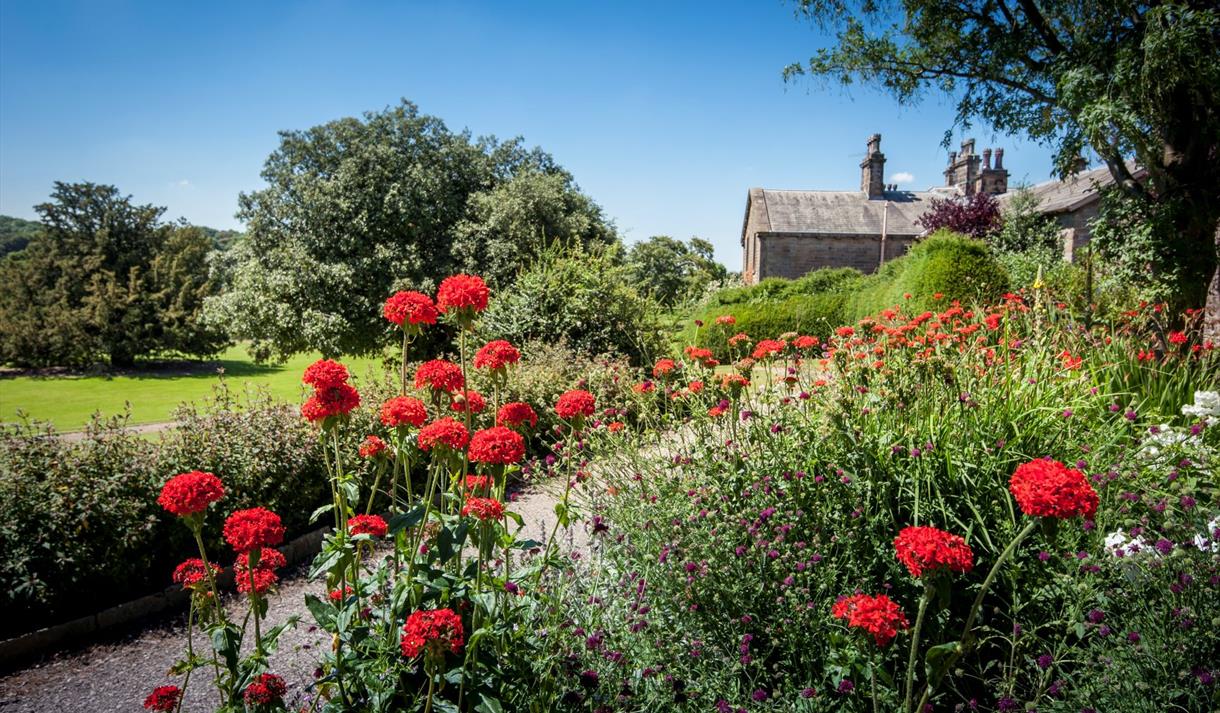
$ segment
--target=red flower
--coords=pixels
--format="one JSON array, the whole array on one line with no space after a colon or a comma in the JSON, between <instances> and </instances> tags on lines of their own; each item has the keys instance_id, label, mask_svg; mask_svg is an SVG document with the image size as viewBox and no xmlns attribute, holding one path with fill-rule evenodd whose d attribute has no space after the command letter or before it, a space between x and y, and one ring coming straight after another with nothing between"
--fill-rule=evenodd
<instances>
[{"instance_id":1,"label":"red flower","mask_svg":"<svg viewBox=\"0 0 1220 713\"><path fill-rule=\"evenodd\" d=\"M705 361L709 359L713 356L711 350L705 348L701 348L693 346L687 346L684 351L692 360L699 361Z\"/></svg>"},{"instance_id":2,"label":"red flower","mask_svg":"<svg viewBox=\"0 0 1220 713\"><path fill-rule=\"evenodd\" d=\"M595 401L593 395L587 391L577 389L568 391L561 395L556 403L555 410L560 417L566 420L571 420L578 416L592 416L595 410Z\"/></svg>"},{"instance_id":3,"label":"red flower","mask_svg":"<svg viewBox=\"0 0 1220 713\"><path fill-rule=\"evenodd\" d=\"M328 592L328 598L332 603L339 604L348 596L354 593L354 588L345 585L343 590L336 589Z\"/></svg>"},{"instance_id":4,"label":"red flower","mask_svg":"<svg viewBox=\"0 0 1220 713\"><path fill-rule=\"evenodd\" d=\"M262 549L252 574L249 565L250 553L240 553L234 563L234 578L238 592L245 594L255 593L261 595L267 593L279 580L274 571L286 565L286 558L279 550L272 548Z\"/></svg>"},{"instance_id":5,"label":"red flower","mask_svg":"<svg viewBox=\"0 0 1220 713\"><path fill-rule=\"evenodd\" d=\"M175 569L172 576L172 581L182 585L184 589L189 589L207 581L207 570L202 559L198 558L190 558L179 564ZM209 563L213 576L219 576L223 570L219 566Z\"/></svg>"},{"instance_id":6,"label":"red flower","mask_svg":"<svg viewBox=\"0 0 1220 713\"><path fill-rule=\"evenodd\" d=\"M485 368L491 370L503 369L508 365L517 363L521 357L520 353L510 342L503 340L493 340L484 345L474 356L473 363L476 368Z\"/></svg>"},{"instance_id":7,"label":"red flower","mask_svg":"<svg viewBox=\"0 0 1220 713\"><path fill-rule=\"evenodd\" d=\"M262 507L234 511L224 523L223 533L226 540L237 552L248 552L256 548L274 547L283 541L285 530L278 515Z\"/></svg>"},{"instance_id":8,"label":"red flower","mask_svg":"<svg viewBox=\"0 0 1220 713\"><path fill-rule=\"evenodd\" d=\"M841 326L835 330L837 335L844 338L853 336L855 332L854 328L847 326Z\"/></svg>"},{"instance_id":9,"label":"red flower","mask_svg":"<svg viewBox=\"0 0 1220 713\"><path fill-rule=\"evenodd\" d=\"M819 345L819 338L812 336L798 336L793 342L793 346L798 349L803 351L811 349Z\"/></svg>"},{"instance_id":10,"label":"red flower","mask_svg":"<svg viewBox=\"0 0 1220 713\"><path fill-rule=\"evenodd\" d=\"M482 498L469 495L460 513L464 516L472 515L481 521L489 521L502 519L504 512L503 503L493 498Z\"/></svg>"},{"instance_id":11,"label":"red flower","mask_svg":"<svg viewBox=\"0 0 1220 713\"><path fill-rule=\"evenodd\" d=\"M1069 468L1060 462L1047 459L1040 459L1019 465L1010 479L1010 491L1025 514L1038 517L1070 518L1079 515L1092 518L1098 506L1099 498L1086 477L1081 471Z\"/></svg>"},{"instance_id":12,"label":"red flower","mask_svg":"<svg viewBox=\"0 0 1220 713\"><path fill-rule=\"evenodd\" d=\"M319 422L333 416L340 416L349 413L360 405L360 397L355 388L348 384L342 383L332 387L320 388L301 406L301 413L303 417L312 422Z\"/></svg>"},{"instance_id":13,"label":"red flower","mask_svg":"<svg viewBox=\"0 0 1220 713\"><path fill-rule=\"evenodd\" d=\"M464 449L469 440L469 435L464 425L453 418L446 417L437 420L423 427L419 433L417 439L420 448L425 451L429 451L433 448L438 446L456 451Z\"/></svg>"},{"instance_id":14,"label":"red flower","mask_svg":"<svg viewBox=\"0 0 1220 713\"><path fill-rule=\"evenodd\" d=\"M920 577L926 572L948 571L962 573L969 572L973 565L973 553L962 537L931 527L914 526L904 528L894 540L897 558L914 577Z\"/></svg>"},{"instance_id":15,"label":"red flower","mask_svg":"<svg viewBox=\"0 0 1220 713\"><path fill-rule=\"evenodd\" d=\"M426 422L427 418L426 408L423 402L416 398L405 396L397 396L386 401L381 408L381 422L388 427L394 427L410 425L418 428Z\"/></svg>"},{"instance_id":16,"label":"red flower","mask_svg":"<svg viewBox=\"0 0 1220 713\"><path fill-rule=\"evenodd\" d=\"M255 681L248 685L243 694L244 701L248 706L269 705L281 702L287 690L284 680L278 675L263 672Z\"/></svg>"},{"instance_id":17,"label":"red flower","mask_svg":"<svg viewBox=\"0 0 1220 713\"><path fill-rule=\"evenodd\" d=\"M532 428L538 424L538 417L535 411L529 404L521 402L509 402L500 408L496 418L496 425L512 427L516 427L528 422Z\"/></svg>"},{"instance_id":18,"label":"red flower","mask_svg":"<svg viewBox=\"0 0 1220 713\"><path fill-rule=\"evenodd\" d=\"M734 347L743 342L749 343L750 339L748 335L744 333L738 333L729 338L727 342L729 346Z\"/></svg>"},{"instance_id":19,"label":"red flower","mask_svg":"<svg viewBox=\"0 0 1220 713\"><path fill-rule=\"evenodd\" d=\"M887 646L896 636L899 630L905 630L908 626L908 622L901 608L886 595L871 595L860 594L840 599L832 606L832 614L835 618L846 619L849 627L861 629L872 635L876 644L881 647Z\"/></svg>"},{"instance_id":20,"label":"red flower","mask_svg":"<svg viewBox=\"0 0 1220 713\"><path fill-rule=\"evenodd\" d=\"M147 696L143 704L144 709L161 712L170 712L175 711L182 696L182 690L176 686L170 685L155 688L151 694Z\"/></svg>"},{"instance_id":21,"label":"red flower","mask_svg":"<svg viewBox=\"0 0 1220 713\"><path fill-rule=\"evenodd\" d=\"M702 392L704 388L704 382L697 380L691 381L688 385L688 390L693 394L698 394Z\"/></svg>"},{"instance_id":22,"label":"red flower","mask_svg":"<svg viewBox=\"0 0 1220 713\"><path fill-rule=\"evenodd\" d=\"M416 371L414 383L416 388L423 388L425 385L437 391L451 392L461 390L464 385L464 379L460 365L440 359L435 359L421 364Z\"/></svg>"},{"instance_id":23,"label":"red flower","mask_svg":"<svg viewBox=\"0 0 1220 713\"><path fill-rule=\"evenodd\" d=\"M625 424L623 422L615 421L616 422L611 422L607 425L607 429L612 433L616 433L621 431L625 428Z\"/></svg>"},{"instance_id":24,"label":"red flower","mask_svg":"<svg viewBox=\"0 0 1220 713\"><path fill-rule=\"evenodd\" d=\"M1168 334L1168 341L1173 344L1178 345L1185 344L1188 340L1187 335L1181 331L1170 331Z\"/></svg>"},{"instance_id":25,"label":"red flower","mask_svg":"<svg viewBox=\"0 0 1220 713\"><path fill-rule=\"evenodd\" d=\"M327 359L321 359L307 367L302 378L303 383L308 384L320 391L336 387L347 382L349 378L349 372L345 366L335 361Z\"/></svg>"},{"instance_id":26,"label":"red flower","mask_svg":"<svg viewBox=\"0 0 1220 713\"><path fill-rule=\"evenodd\" d=\"M404 634L401 641L401 649L404 656L413 658L426 651L433 656L443 656L446 651L456 654L460 651L464 643L464 630L460 617L450 609L414 611L408 618L403 628Z\"/></svg>"},{"instance_id":27,"label":"red flower","mask_svg":"<svg viewBox=\"0 0 1220 713\"><path fill-rule=\"evenodd\" d=\"M752 355L753 359L762 359L781 352L787 347L787 343L782 340L777 340L768 339L759 341L756 345Z\"/></svg>"},{"instance_id":28,"label":"red flower","mask_svg":"<svg viewBox=\"0 0 1220 713\"><path fill-rule=\"evenodd\" d=\"M387 450L388 446L381 438L375 435L368 435L364 441L359 447L358 452L361 457L367 459L376 458Z\"/></svg>"},{"instance_id":29,"label":"red flower","mask_svg":"<svg viewBox=\"0 0 1220 713\"><path fill-rule=\"evenodd\" d=\"M662 378L671 374L676 368L676 363L673 359L663 358L657 361L654 366L652 372L654 378Z\"/></svg>"},{"instance_id":30,"label":"red flower","mask_svg":"<svg viewBox=\"0 0 1220 713\"><path fill-rule=\"evenodd\" d=\"M350 534L355 535L367 534L376 537L385 537L388 531L388 524L383 518L377 515L362 515L352 516L348 521L348 527Z\"/></svg>"},{"instance_id":31,"label":"red flower","mask_svg":"<svg viewBox=\"0 0 1220 713\"><path fill-rule=\"evenodd\" d=\"M719 325L732 325L736 324L736 318L732 315L722 315L715 318L715 323Z\"/></svg>"},{"instance_id":32,"label":"red flower","mask_svg":"<svg viewBox=\"0 0 1220 713\"><path fill-rule=\"evenodd\" d=\"M409 325L434 325L438 317L438 312L431 298L421 293L413 291L399 291L386 300L383 307L383 314L386 319L395 324L401 326L405 323Z\"/></svg>"},{"instance_id":33,"label":"red flower","mask_svg":"<svg viewBox=\"0 0 1220 713\"><path fill-rule=\"evenodd\" d=\"M480 413L485 410L486 406L485 400L478 392L471 390L467 390L464 395L454 393L452 396L451 409L456 412L463 413L469 409L470 413Z\"/></svg>"},{"instance_id":34,"label":"red flower","mask_svg":"<svg viewBox=\"0 0 1220 713\"><path fill-rule=\"evenodd\" d=\"M462 274L457 274L444 279L440 285L437 296L437 303L441 312L471 310L475 312L480 312L486 309L489 295L489 290L485 283L480 277Z\"/></svg>"},{"instance_id":35,"label":"red flower","mask_svg":"<svg viewBox=\"0 0 1220 713\"><path fill-rule=\"evenodd\" d=\"M491 476L483 475L467 475L465 479L465 486L467 490L477 492L489 489L492 484L492 480Z\"/></svg>"},{"instance_id":36,"label":"red flower","mask_svg":"<svg viewBox=\"0 0 1220 713\"><path fill-rule=\"evenodd\" d=\"M525 455L525 445L523 437L518 433L502 426L493 427L475 432L471 440L469 450L469 457L472 462L488 464L509 464L519 462Z\"/></svg>"},{"instance_id":37,"label":"red flower","mask_svg":"<svg viewBox=\"0 0 1220 713\"><path fill-rule=\"evenodd\" d=\"M633 391L641 394L652 393L656 388L653 382L647 380L632 386Z\"/></svg>"},{"instance_id":38,"label":"red flower","mask_svg":"<svg viewBox=\"0 0 1220 713\"><path fill-rule=\"evenodd\" d=\"M220 480L212 472L193 471L177 475L166 482L158 499L158 503L167 511L180 517L185 517L201 513L213 502L220 500L224 494L224 489Z\"/></svg>"}]
</instances>

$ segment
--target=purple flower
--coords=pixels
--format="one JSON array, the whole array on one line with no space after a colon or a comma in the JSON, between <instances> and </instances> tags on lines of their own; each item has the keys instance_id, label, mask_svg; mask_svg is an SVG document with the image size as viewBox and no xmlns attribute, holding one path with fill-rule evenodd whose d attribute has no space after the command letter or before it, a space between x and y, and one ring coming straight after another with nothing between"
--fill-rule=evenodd
<instances>
[{"instance_id":1,"label":"purple flower","mask_svg":"<svg viewBox=\"0 0 1220 713\"><path fill-rule=\"evenodd\" d=\"M1049 654L1044 654L1038 657L1036 661L1038 667L1044 670L1048 668L1052 665L1053 661L1053 657Z\"/></svg>"},{"instance_id":2,"label":"purple flower","mask_svg":"<svg viewBox=\"0 0 1220 713\"><path fill-rule=\"evenodd\" d=\"M1161 537L1155 544L1155 548L1163 555L1168 555L1172 551L1173 543L1169 540Z\"/></svg>"},{"instance_id":3,"label":"purple flower","mask_svg":"<svg viewBox=\"0 0 1220 713\"><path fill-rule=\"evenodd\" d=\"M846 679L841 680L837 687L838 692L844 694L849 693L854 690L854 686L853 682L849 679L845 678Z\"/></svg>"},{"instance_id":4,"label":"purple flower","mask_svg":"<svg viewBox=\"0 0 1220 713\"><path fill-rule=\"evenodd\" d=\"M809 687L805 687L800 693L801 697L806 699L814 697L816 694L816 689Z\"/></svg>"},{"instance_id":5,"label":"purple flower","mask_svg":"<svg viewBox=\"0 0 1220 713\"><path fill-rule=\"evenodd\" d=\"M585 670L580 675L580 684L586 688L593 688L597 687L599 680L599 676L597 672L593 670Z\"/></svg>"},{"instance_id":6,"label":"purple flower","mask_svg":"<svg viewBox=\"0 0 1220 713\"><path fill-rule=\"evenodd\" d=\"M1088 612L1086 616L1087 620L1092 623L1097 624L1101 623L1104 620L1105 616L1104 612L1098 609L1093 609Z\"/></svg>"},{"instance_id":7,"label":"purple flower","mask_svg":"<svg viewBox=\"0 0 1220 713\"><path fill-rule=\"evenodd\" d=\"M761 702L767 700L768 694L765 690L761 689L756 689L752 694L752 699L757 702Z\"/></svg>"},{"instance_id":8,"label":"purple flower","mask_svg":"<svg viewBox=\"0 0 1220 713\"><path fill-rule=\"evenodd\" d=\"M1131 643L1137 643L1142 639L1139 633L1135 631L1130 631L1127 635L1127 640Z\"/></svg>"}]
</instances>

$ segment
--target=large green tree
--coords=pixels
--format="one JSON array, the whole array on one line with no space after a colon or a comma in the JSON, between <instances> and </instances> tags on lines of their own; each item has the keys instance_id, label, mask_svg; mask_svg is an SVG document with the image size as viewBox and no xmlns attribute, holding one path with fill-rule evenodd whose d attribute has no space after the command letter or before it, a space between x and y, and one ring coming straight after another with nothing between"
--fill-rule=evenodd
<instances>
[{"instance_id":1,"label":"large green tree","mask_svg":"<svg viewBox=\"0 0 1220 713\"><path fill-rule=\"evenodd\" d=\"M278 358L313 349L328 355L369 353L383 345L386 325L379 312L383 300L396 289L432 290L439 280L458 269L482 270L490 254L496 273L506 273L518 241L551 229L561 232L574 222L564 211L590 215L591 206L572 199L571 180L543 150L525 148L519 139L505 142L450 131L440 119L420 113L415 104L406 101L382 111L336 120L307 130L282 132L280 146L267 158L262 175L268 187L241 196L238 217L247 223L247 232L226 257L226 293L207 302L208 319L227 326L236 337L251 339L256 358ZM523 199L523 216L495 216L486 196L517 193L528 181L523 176L560 176L556 185L566 191L557 205L543 199L540 212ZM487 226L512 230L505 234L489 234ZM455 254L454 243L460 238L461 250Z\"/></svg>"},{"instance_id":2,"label":"large green tree","mask_svg":"<svg viewBox=\"0 0 1220 713\"><path fill-rule=\"evenodd\" d=\"M650 296L666 307L671 307L699 294L709 285L723 285L728 276L727 269L714 259L714 249L711 243L694 236L686 243L668 236L652 236L632 245L627 255L627 262L633 281L641 291Z\"/></svg>"},{"instance_id":3,"label":"large green tree","mask_svg":"<svg viewBox=\"0 0 1220 713\"><path fill-rule=\"evenodd\" d=\"M463 269L480 272L492 286L505 286L549 245L556 240L585 247L618 241L613 226L605 219L599 206L579 190L570 174L559 170L548 172L524 172L485 191L481 191L470 196L465 216L454 229L453 253Z\"/></svg>"},{"instance_id":4,"label":"large green tree","mask_svg":"<svg viewBox=\"0 0 1220 713\"><path fill-rule=\"evenodd\" d=\"M790 65L785 74L790 78L806 73L844 83L859 81L880 85L902 103L917 102L928 90L943 92L956 100L956 127L965 128L978 119L1001 131L1022 134L1055 147L1059 173L1068 174L1081 150L1090 146L1105 162L1122 192L1151 207L1160 230L1156 244L1161 263L1179 271L1185 300L1207 303L1207 330L1220 333L1220 64L1220 9L1214 0L1167 0L1163 2L1101 0L800 0L798 11L834 34L834 44L817 51L807 63ZM1144 181L1133 172L1131 161L1148 172Z\"/></svg>"},{"instance_id":5,"label":"large green tree","mask_svg":"<svg viewBox=\"0 0 1220 713\"><path fill-rule=\"evenodd\" d=\"M36 207L44 229L25 248L0 261L0 339L0 361L33 366L89 364L104 356L112 366L130 367L137 356L168 350L202 356L214 353L227 342L223 333L200 326L198 316L203 300L213 289L204 260L212 242L198 229L161 223L164 208L135 204L111 185L56 182L50 201Z\"/></svg>"}]
</instances>

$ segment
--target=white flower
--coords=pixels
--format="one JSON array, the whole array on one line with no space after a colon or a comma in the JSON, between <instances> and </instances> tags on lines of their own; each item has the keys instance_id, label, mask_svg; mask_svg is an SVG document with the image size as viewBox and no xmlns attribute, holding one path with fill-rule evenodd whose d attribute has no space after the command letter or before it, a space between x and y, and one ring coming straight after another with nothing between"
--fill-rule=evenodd
<instances>
[{"instance_id":1,"label":"white flower","mask_svg":"<svg viewBox=\"0 0 1220 713\"><path fill-rule=\"evenodd\" d=\"M1210 391L1196 391L1194 395L1194 404L1182 405L1181 412L1185 415L1204 419L1209 427L1220 423L1220 392Z\"/></svg>"},{"instance_id":2,"label":"white flower","mask_svg":"<svg viewBox=\"0 0 1220 713\"><path fill-rule=\"evenodd\" d=\"M1105 550L1115 557L1122 557L1142 552L1157 552L1141 538L1129 538L1121 528L1105 536L1104 545Z\"/></svg>"},{"instance_id":3,"label":"white flower","mask_svg":"<svg viewBox=\"0 0 1220 713\"><path fill-rule=\"evenodd\" d=\"M1217 516L1208 523L1206 533L1195 536L1193 543L1200 551L1220 552L1220 537L1217 537L1217 531L1220 530L1220 516Z\"/></svg>"},{"instance_id":4,"label":"white flower","mask_svg":"<svg viewBox=\"0 0 1220 713\"><path fill-rule=\"evenodd\" d=\"M1199 442L1199 438L1179 429L1174 428L1168 424L1162 424L1150 430L1144 439L1140 452L1141 456L1151 459L1160 455L1162 449L1179 444L1193 445Z\"/></svg>"}]
</instances>

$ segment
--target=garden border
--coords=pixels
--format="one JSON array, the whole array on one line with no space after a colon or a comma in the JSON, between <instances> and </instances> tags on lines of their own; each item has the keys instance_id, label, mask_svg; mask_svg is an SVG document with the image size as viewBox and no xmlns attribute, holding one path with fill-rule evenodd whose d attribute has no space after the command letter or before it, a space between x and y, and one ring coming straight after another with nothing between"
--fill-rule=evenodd
<instances>
[{"instance_id":1,"label":"garden border","mask_svg":"<svg viewBox=\"0 0 1220 713\"><path fill-rule=\"evenodd\" d=\"M80 643L90 636L147 618L170 609L183 606L188 600L189 593L177 585L172 585L164 590L107 608L99 612L0 641L0 670L9 670L28 660L55 652L71 645ZM318 553L324 534L330 530L331 526L322 526L295 538L278 549L284 554L289 567ZM221 576L225 581L232 578L231 566Z\"/></svg>"}]
</instances>

